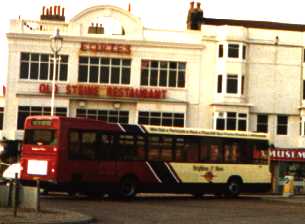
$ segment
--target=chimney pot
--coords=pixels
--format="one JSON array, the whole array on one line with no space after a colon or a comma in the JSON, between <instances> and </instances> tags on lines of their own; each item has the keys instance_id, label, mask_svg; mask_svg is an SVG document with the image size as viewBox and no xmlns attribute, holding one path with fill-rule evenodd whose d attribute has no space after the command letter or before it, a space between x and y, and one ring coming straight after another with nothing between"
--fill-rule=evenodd
<instances>
[{"instance_id":1,"label":"chimney pot","mask_svg":"<svg viewBox=\"0 0 305 224\"><path fill-rule=\"evenodd\" d=\"M52 5L50 8L50 14L52 17L53 12L52 14Z\"/></svg>"},{"instance_id":2,"label":"chimney pot","mask_svg":"<svg viewBox=\"0 0 305 224\"><path fill-rule=\"evenodd\" d=\"M200 9L201 3L199 2L197 2L197 9Z\"/></svg>"},{"instance_id":3,"label":"chimney pot","mask_svg":"<svg viewBox=\"0 0 305 224\"><path fill-rule=\"evenodd\" d=\"M54 15L57 15L57 6L54 6Z\"/></svg>"},{"instance_id":4,"label":"chimney pot","mask_svg":"<svg viewBox=\"0 0 305 224\"><path fill-rule=\"evenodd\" d=\"M131 12L131 3L129 3L128 6L128 12Z\"/></svg>"},{"instance_id":5,"label":"chimney pot","mask_svg":"<svg viewBox=\"0 0 305 224\"><path fill-rule=\"evenodd\" d=\"M62 8L62 16L64 16L65 8Z\"/></svg>"},{"instance_id":6,"label":"chimney pot","mask_svg":"<svg viewBox=\"0 0 305 224\"><path fill-rule=\"evenodd\" d=\"M61 6L59 4L57 7L58 11L57 10L59 17L60 15L60 13L61 9L60 11Z\"/></svg>"},{"instance_id":7,"label":"chimney pot","mask_svg":"<svg viewBox=\"0 0 305 224\"><path fill-rule=\"evenodd\" d=\"M42 11L42 15L45 15L45 6L43 6Z\"/></svg>"},{"instance_id":8,"label":"chimney pot","mask_svg":"<svg viewBox=\"0 0 305 224\"><path fill-rule=\"evenodd\" d=\"M194 7L194 1L190 2L190 8L193 9Z\"/></svg>"},{"instance_id":9,"label":"chimney pot","mask_svg":"<svg viewBox=\"0 0 305 224\"><path fill-rule=\"evenodd\" d=\"M48 17L49 13L49 9L46 9L46 14Z\"/></svg>"}]
</instances>

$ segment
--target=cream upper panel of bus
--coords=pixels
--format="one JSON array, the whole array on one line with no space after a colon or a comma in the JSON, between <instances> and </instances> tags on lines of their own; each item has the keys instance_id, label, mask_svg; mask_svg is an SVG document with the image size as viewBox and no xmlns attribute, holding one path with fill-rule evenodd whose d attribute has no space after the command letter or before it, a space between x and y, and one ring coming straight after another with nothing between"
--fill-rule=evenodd
<instances>
[{"instance_id":1,"label":"cream upper panel of bus","mask_svg":"<svg viewBox=\"0 0 305 224\"><path fill-rule=\"evenodd\" d=\"M202 129L196 128L190 128L168 127L156 126L148 125L143 125L147 132L153 134L173 134L182 135L203 136L223 137L234 138L240 138L251 139L264 140L268 140L269 138L268 134L264 133L252 132L244 131L240 131L218 130Z\"/></svg>"}]
</instances>

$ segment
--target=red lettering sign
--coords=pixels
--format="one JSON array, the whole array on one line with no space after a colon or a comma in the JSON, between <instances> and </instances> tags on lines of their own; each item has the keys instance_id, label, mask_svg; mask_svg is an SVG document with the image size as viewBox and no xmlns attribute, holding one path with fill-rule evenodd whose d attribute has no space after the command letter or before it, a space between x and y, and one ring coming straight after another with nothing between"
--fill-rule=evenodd
<instances>
[{"instance_id":1,"label":"red lettering sign","mask_svg":"<svg viewBox=\"0 0 305 224\"><path fill-rule=\"evenodd\" d=\"M152 89L140 88L122 87L112 86L108 86L106 92L107 96L112 97L123 97L142 98L161 99L167 98L166 97L166 90Z\"/></svg>"},{"instance_id":2,"label":"red lettering sign","mask_svg":"<svg viewBox=\"0 0 305 224\"><path fill-rule=\"evenodd\" d=\"M141 88L124 87L116 86L109 86L87 85L81 85L78 84L74 85L66 85L63 92L69 95L92 96L96 97L97 96L119 97L124 98L124 97L129 98L137 98L160 99L165 99L167 90L163 89ZM39 84L39 93L51 93L52 89L51 85L47 84ZM55 87L56 87L55 92L57 93L59 92L59 88L56 84Z\"/></svg>"},{"instance_id":3,"label":"red lettering sign","mask_svg":"<svg viewBox=\"0 0 305 224\"><path fill-rule=\"evenodd\" d=\"M82 95L93 96L97 96L98 94L98 90L99 90L98 86L90 85L67 85L66 88L66 93L70 95Z\"/></svg>"},{"instance_id":4,"label":"red lettering sign","mask_svg":"<svg viewBox=\"0 0 305 224\"><path fill-rule=\"evenodd\" d=\"M52 86L47 84L40 84L39 87L39 92L42 93L51 93L52 91ZM58 93L59 92L59 88L56 84L55 86L55 93Z\"/></svg>"},{"instance_id":5,"label":"red lettering sign","mask_svg":"<svg viewBox=\"0 0 305 224\"><path fill-rule=\"evenodd\" d=\"M79 48L83 51L103 52L110 53L129 54L127 55L131 54L131 49L130 45L118 44L99 43L92 43L82 42L81 44L81 48Z\"/></svg>"},{"instance_id":6,"label":"red lettering sign","mask_svg":"<svg viewBox=\"0 0 305 224\"><path fill-rule=\"evenodd\" d=\"M305 149L285 149L277 148L273 150L270 153L271 160L276 161L301 161L305 162Z\"/></svg>"}]
</instances>

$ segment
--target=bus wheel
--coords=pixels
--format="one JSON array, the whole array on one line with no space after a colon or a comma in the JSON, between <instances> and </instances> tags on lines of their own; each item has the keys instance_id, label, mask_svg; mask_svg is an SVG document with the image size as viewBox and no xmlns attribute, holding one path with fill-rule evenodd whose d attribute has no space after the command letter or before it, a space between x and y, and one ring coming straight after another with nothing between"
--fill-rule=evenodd
<instances>
[{"instance_id":1,"label":"bus wheel","mask_svg":"<svg viewBox=\"0 0 305 224\"><path fill-rule=\"evenodd\" d=\"M123 198L132 198L136 195L137 191L137 182L136 178L132 177L126 177L122 179L119 186L119 195Z\"/></svg>"},{"instance_id":2,"label":"bus wheel","mask_svg":"<svg viewBox=\"0 0 305 224\"><path fill-rule=\"evenodd\" d=\"M230 197L238 197L239 193L240 195L242 181L238 178L233 178L229 180L227 184L226 195Z\"/></svg>"}]
</instances>

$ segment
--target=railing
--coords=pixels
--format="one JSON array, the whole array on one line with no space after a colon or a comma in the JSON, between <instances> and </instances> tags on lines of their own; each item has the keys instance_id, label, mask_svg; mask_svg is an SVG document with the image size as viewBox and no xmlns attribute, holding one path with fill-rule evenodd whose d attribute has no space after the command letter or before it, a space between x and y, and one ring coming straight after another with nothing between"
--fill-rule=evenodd
<instances>
[{"instance_id":1,"label":"railing","mask_svg":"<svg viewBox=\"0 0 305 224\"><path fill-rule=\"evenodd\" d=\"M42 21L29 20L25 20L19 19L17 20L11 20L10 32L17 33L41 33L52 34L56 28L59 28L62 33L68 33L68 23L50 21L46 21L40 20Z\"/></svg>"}]
</instances>

